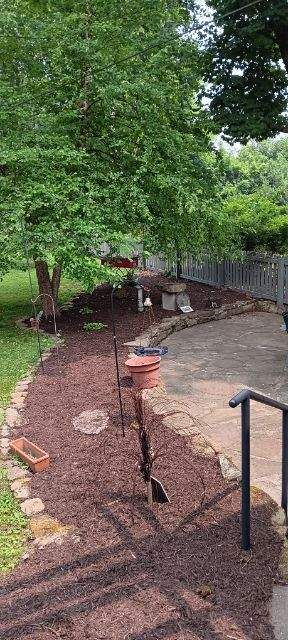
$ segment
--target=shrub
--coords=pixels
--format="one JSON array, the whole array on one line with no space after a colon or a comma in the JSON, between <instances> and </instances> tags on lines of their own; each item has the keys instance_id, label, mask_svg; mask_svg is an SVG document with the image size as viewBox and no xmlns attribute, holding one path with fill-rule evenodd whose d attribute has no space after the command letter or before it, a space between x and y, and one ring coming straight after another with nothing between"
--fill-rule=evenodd
<instances>
[{"instance_id":1,"label":"shrub","mask_svg":"<svg viewBox=\"0 0 288 640\"><path fill-rule=\"evenodd\" d=\"M85 331L90 332L99 331L105 328L107 328L107 325L101 322L88 322L84 324L83 327Z\"/></svg>"}]
</instances>

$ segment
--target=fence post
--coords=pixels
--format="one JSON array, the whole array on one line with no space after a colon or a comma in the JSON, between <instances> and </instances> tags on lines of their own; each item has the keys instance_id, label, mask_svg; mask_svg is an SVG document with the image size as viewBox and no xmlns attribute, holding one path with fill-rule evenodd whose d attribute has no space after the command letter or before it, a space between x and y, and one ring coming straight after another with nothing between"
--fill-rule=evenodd
<instances>
[{"instance_id":1,"label":"fence post","mask_svg":"<svg viewBox=\"0 0 288 640\"><path fill-rule=\"evenodd\" d=\"M278 260L278 268L277 289L277 305L279 308L283 306L284 296L284 266L285 262L283 257L279 257Z\"/></svg>"},{"instance_id":2,"label":"fence post","mask_svg":"<svg viewBox=\"0 0 288 640\"><path fill-rule=\"evenodd\" d=\"M222 260L219 266L219 278L220 280L219 285L221 286L225 286L226 278L226 261L224 260Z\"/></svg>"},{"instance_id":3,"label":"fence post","mask_svg":"<svg viewBox=\"0 0 288 640\"><path fill-rule=\"evenodd\" d=\"M180 253L177 252L176 257L176 276L177 280L181 279L182 271L182 262Z\"/></svg>"}]
</instances>

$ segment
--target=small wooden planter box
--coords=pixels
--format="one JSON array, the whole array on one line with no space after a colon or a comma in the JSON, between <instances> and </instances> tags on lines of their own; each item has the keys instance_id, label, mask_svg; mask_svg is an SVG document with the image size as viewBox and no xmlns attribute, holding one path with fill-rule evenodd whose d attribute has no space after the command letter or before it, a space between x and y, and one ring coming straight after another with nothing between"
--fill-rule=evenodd
<instances>
[{"instance_id":1,"label":"small wooden planter box","mask_svg":"<svg viewBox=\"0 0 288 640\"><path fill-rule=\"evenodd\" d=\"M10 449L20 457L30 468L34 472L41 472L49 466L50 460L49 454L48 454L43 450L33 443L27 440L24 436L14 440L10 444Z\"/></svg>"}]
</instances>

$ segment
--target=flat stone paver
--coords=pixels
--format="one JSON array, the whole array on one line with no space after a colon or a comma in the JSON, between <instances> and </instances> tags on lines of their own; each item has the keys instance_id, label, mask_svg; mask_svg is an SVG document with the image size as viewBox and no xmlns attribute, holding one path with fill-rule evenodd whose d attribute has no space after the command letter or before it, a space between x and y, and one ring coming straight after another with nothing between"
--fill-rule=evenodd
<instances>
[{"instance_id":1,"label":"flat stone paver","mask_svg":"<svg viewBox=\"0 0 288 640\"><path fill-rule=\"evenodd\" d=\"M273 587L273 596L271 606L271 616L276 640L288 640L287 611L288 613L288 586L282 585L278 585Z\"/></svg>"},{"instance_id":2,"label":"flat stone paver","mask_svg":"<svg viewBox=\"0 0 288 640\"><path fill-rule=\"evenodd\" d=\"M190 414L199 424L199 429L218 451L222 451L238 466L240 466L241 442L241 425L240 408L232 409L228 406L229 399L240 390L249 387L288 404L288 335L281 330L282 320L280 315L259 312L211 322L185 329L172 335L165 340L170 352L162 359L161 368L168 394L186 404ZM251 402L251 473L252 483L264 490L280 504L281 478L281 456L282 412L257 403Z\"/></svg>"}]
</instances>

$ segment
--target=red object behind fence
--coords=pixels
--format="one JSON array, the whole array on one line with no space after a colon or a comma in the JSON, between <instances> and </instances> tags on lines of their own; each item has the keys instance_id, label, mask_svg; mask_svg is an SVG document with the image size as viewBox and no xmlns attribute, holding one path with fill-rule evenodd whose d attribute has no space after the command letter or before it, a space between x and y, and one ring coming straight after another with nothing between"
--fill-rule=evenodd
<instances>
[{"instance_id":1,"label":"red object behind fence","mask_svg":"<svg viewBox=\"0 0 288 640\"><path fill-rule=\"evenodd\" d=\"M138 265L138 257L136 257L132 259L119 257L120 258L102 258L101 260L101 264L111 266L117 268L125 268L132 269L137 267Z\"/></svg>"}]
</instances>

